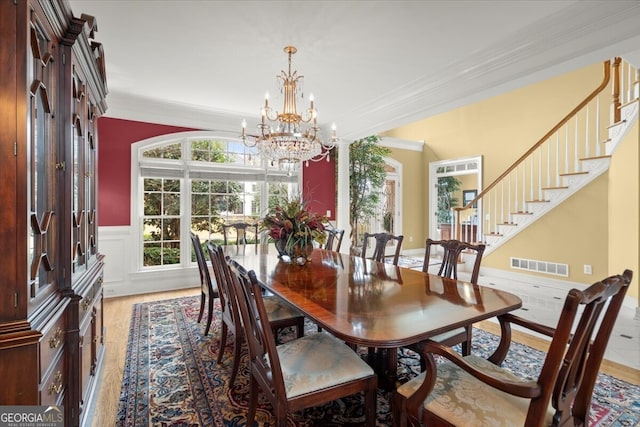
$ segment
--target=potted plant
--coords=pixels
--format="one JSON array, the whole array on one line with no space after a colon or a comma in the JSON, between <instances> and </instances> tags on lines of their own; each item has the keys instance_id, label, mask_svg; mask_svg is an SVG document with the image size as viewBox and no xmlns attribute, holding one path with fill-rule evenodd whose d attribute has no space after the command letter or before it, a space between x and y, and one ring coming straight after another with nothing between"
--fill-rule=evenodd
<instances>
[{"instance_id":1,"label":"potted plant","mask_svg":"<svg viewBox=\"0 0 640 427\"><path fill-rule=\"evenodd\" d=\"M441 238L446 240L451 238L452 208L458 205L458 199L453 195L461 189L462 182L453 176L444 177L438 178L437 185L437 216L438 226L441 232Z\"/></svg>"},{"instance_id":2,"label":"potted plant","mask_svg":"<svg viewBox=\"0 0 640 427\"><path fill-rule=\"evenodd\" d=\"M273 239L280 256L287 255L290 260L302 265L310 259L314 241L324 245L326 237L325 225L328 221L325 216L309 211L304 201L300 199L295 199L290 201L284 200L268 211L261 222L261 229L266 230L268 235Z\"/></svg>"}]
</instances>

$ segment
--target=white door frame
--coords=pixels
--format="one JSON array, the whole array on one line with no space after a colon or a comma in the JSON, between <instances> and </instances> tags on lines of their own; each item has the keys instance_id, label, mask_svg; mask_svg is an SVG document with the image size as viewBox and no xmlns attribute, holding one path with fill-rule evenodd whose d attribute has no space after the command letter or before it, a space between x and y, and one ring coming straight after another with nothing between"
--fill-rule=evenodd
<instances>
[{"instance_id":1,"label":"white door frame","mask_svg":"<svg viewBox=\"0 0 640 427\"><path fill-rule=\"evenodd\" d=\"M433 239L439 238L437 231L437 221L434 219L437 211L437 191L436 187L437 179L441 177L452 176L470 175L475 174L477 177L477 185L478 195L482 190L482 156L474 156L433 162L430 162L429 167L429 237ZM479 201L477 210L478 216L478 233L482 237L482 208L481 201ZM445 169L441 173L437 170L441 168Z\"/></svg>"}]
</instances>

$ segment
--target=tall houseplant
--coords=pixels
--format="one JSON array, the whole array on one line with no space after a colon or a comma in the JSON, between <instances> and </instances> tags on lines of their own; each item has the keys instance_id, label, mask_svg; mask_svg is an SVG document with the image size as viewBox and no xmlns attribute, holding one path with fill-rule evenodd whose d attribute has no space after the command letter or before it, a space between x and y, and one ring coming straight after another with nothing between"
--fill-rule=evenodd
<instances>
[{"instance_id":1,"label":"tall houseplant","mask_svg":"<svg viewBox=\"0 0 640 427\"><path fill-rule=\"evenodd\" d=\"M438 224L450 224L452 220L452 212L450 209L458 205L458 199L453 195L461 189L462 182L453 176L447 176L438 178L437 187L438 194L437 215Z\"/></svg>"},{"instance_id":2,"label":"tall houseplant","mask_svg":"<svg viewBox=\"0 0 640 427\"><path fill-rule=\"evenodd\" d=\"M349 147L350 172L350 212L351 242L352 248L360 246L359 231L359 226L374 215L386 177L385 158L391 153L390 149L379 145L380 137L372 135L353 142Z\"/></svg>"}]
</instances>

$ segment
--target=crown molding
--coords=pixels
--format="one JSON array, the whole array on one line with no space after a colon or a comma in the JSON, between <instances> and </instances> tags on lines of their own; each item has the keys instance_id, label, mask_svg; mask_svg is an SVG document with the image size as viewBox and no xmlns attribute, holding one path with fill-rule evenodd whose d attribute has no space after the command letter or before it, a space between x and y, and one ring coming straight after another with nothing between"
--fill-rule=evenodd
<instances>
[{"instance_id":1,"label":"crown molding","mask_svg":"<svg viewBox=\"0 0 640 427\"><path fill-rule=\"evenodd\" d=\"M390 148L408 150L422 152L425 144L424 141L419 141L407 140L396 138L384 136L380 138L380 145Z\"/></svg>"}]
</instances>

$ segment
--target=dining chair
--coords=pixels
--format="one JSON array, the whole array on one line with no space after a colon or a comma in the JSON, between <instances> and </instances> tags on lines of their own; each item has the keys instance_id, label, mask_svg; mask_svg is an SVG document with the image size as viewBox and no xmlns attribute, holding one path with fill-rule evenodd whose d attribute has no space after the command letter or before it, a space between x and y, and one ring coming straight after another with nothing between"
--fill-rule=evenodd
<instances>
[{"instance_id":1,"label":"dining chair","mask_svg":"<svg viewBox=\"0 0 640 427\"><path fill-rule=\"evenodd\" d=\"M232 374L230 378L230 387L234 384L238 372L241 355L242 342L244 335L243 324L241 319L234 288L231 283L231 275L222 246L207 242L207 248L220 291L220 298L222 310L222 322L220 332L220 342L217 360L218 365L222 362L228 331L234 335L234 345ZM304 316L274 294L264 298L268 317L269 326L276 337L280 328L295 327L298 339L304 335Z\"/></svg>"},{"instance_id":2,"label":"dining chair","mask_svg":"<svg viewBox=\"0 0 640 427\"><path fill-rule=\"evenodd\" d=\"M484 243L475 245L453 239L449 240L433 240L429 238L426 241L425 254L422 271L428 273L430 267L439 264L437 275L443 277L458 279L458 264L463 253L474 256L474 262L470 280L471 283L477 284L478 276L485 247ZM469 355L471 351L473 325L470 324L430 338L433 340L449 346L461 344L461 352L463 356ZM442 250L442 258L436 257L432 258L432 254L438 250ZM411 349L415 349L415 346L410 346Z\"/></svg>"},{"instance_id":3,"label":"dining chair","mask_svg":"<svg viewBox=\"0 0 640 427\"><path fill-rule=\"evenodd\" d=\"M388 244L395 241L396 246L393 258L393 266L398 264L403 239L403 235L396 236L389 233L369 233L365 232L363 236L363 246L361 252L362 258L367 258L366 252L369 245L369 240L374 238L374 248L372 256L370 258L378 262L384 262L385 258L386 258L385 251Z\"/></svg>"},{"instance_id":4,"label":"dining chair","mask_svg":"<svg viewBox=\"0 0 640 427\"><path fill-rule=\"evenodd\" d=\"M198 323L200 323L203 316L205 304L208 300L207 320L204 335L208 335L212 320L214 299L219 297L217 286L213 284L208 266L206 262L204 252L198 235L193 232L190 232L191 239L196 259L198 266L201 284L201 289L200 310L198 318Z\"/></svg>"},{"instance_id":5,"label":"dining chair","mask_svg":"<svg viewBox=\"0 0 640 427\"><path fill-rule=\"evenodd\" d=\"M461 356L449 347L433 341L423 343L421 355L427 362L427 370L398 388L394 396L393 408L396 424L406 426L409 421L412 425L439 426L496 425L523 426L586 426L589 422L589 412L594 386L608 341L632 278L632 272L626 269L623 274L611 276L593 284L583 291L573 289L568 292L555 329L512 314L499 316L501 331L500 341L494 353L487 360L475 355ZM538 375L533 378L520 376L518 371L513 372L500 367L511 347L511 324L552 338ZM434 354L448 360L436 364Z\"/></svg>"},{"instance_id":6,"label":"dining chair","mask_svg":"<svg viewBox=\"0 0 640 427\"><path fill-rule=\"evenodd\" d=\"M258 244L260 239L259 236L259 224L252 224L244 222L237 222L239 223L225 224L222 225L223 231L223 245L234 244L238 245L242 244L246 244L250 241L247 237L247 231L254 235L254 240L252 243ZM231 237L232 237L231 230L235 231L235 243L232 243Z\"/></svg>"},{"instance_id":7,"label":"dining chair","mask_svg":"<svg viewBox=\"0 0 640 427\"><path fill-rule=\"evenodd\" d=\"M324 249L339 252L344 234L344 229L340 229L332 228L333 229L326 228L325 231L327 236L325 244Z\"/></svg>"},{"instance_id":8,"label":"dining chair","mask_svg":"<svg viewBox=\"0 0 640 427\"><path fill-rule=\"evenodd\" d=\"M377 377L372 368L368 365L342 341L327 333L313 333L277 346L271 329L265 321L267 314L260 286L253 270L248 271L234 260L228 259L230 267L242 318L244 323L249 350L250 378L250 396L246 424L253 426L260 389L265 394L272 406L276 421L275 426L282 427L287 426L287 415L292 412L325 403L364 391L364 403L358 407L363 408L367 427L376 426Z\"/></svg>"},{"instance_id":9,"label":"dining chair","mask_svg":"<svg viewBox=\"0 0 640 427\"><path fill-rule=\"evenodd\" d=\"M365 232L363 235L363 244L361 252L361 257L366 259L367 257L366 251L369 245L370 239L373 239L373 254L369 258L377 262L384 262L386 257L385 253L387 245L391 242L395 241L396 246L392 263L396 267L398 264L403 238L403 235L396 236L389 233L371 233ZM375 358L382 359L384 351L391 351L368 347L368 353L369 359L373 364Z\"/></svg>"}]
</instances>

